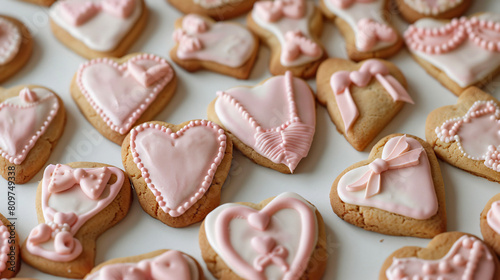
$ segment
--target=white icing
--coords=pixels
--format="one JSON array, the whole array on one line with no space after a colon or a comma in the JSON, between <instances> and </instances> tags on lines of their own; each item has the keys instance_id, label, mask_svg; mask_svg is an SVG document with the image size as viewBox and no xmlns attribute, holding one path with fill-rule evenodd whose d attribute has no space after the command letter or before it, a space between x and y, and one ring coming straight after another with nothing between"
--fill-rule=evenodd
<instances>
[{"instance_id":1,"label":"white icing","mask_svg":"<svg viewBox=\"0 0 500 280\"><path fill-rule=\"evenodd\" d=\"M281 45L281 49L283 50L286 42L285 39L285 34L289 31L295 31L299 30L303 33L305 37L312 38L312 37L309 31L309 22L312 17L314 13L315 9L314 3L310 1L306 1L306 12L305 16L300 19L295 19L284 17L279 20L275 22L268 22L260 18L254 10L252 12L252 18L258 25L274 34L274 35L279 41ZM300 55L297 59L290 62L285 60L282 52L282 54L280 58L280 62L283 66L290 67L303 65L309 63L318 59L322 56L322 51L318 57L313 57L305 55Z\"/></svg>"},{"instance_id":2,"label":"white icing","mask_svg":"<svg viewBox=\"0 0 500 280\"><path fill-rule=\"evenodd\" d=\"M109 184L103 192L99 200L94 200L90 198L84 193L80 187L76 186L72 187L72 188L60 193L51 193L48 202L48 206L55 210L57 212L69 213L72 212L78 215L81 215L90 211L95 208L100 200L106 198L109 194Z\"/></svg>"},{"instance_id":3,"label":"white icing","mask_svg":"<svg viewBox=\"0 0 500 280\"><path fill-rule=\"evenodd\" d=\"M241 2L244 0L193 0L194 3L201 6L206 9L215 8L229 4Z\"/></svg>"},{"instance_id":4,"label":"white icing","mask_svg":"<svg viewBox=\"0 0 500 280\"><path fill-rule=\"evenodd\" d=\"M332 1L328 0L323 0L327 8L333 13L348 23L353 31L356 39L357 38L360 31L358 29L358 22L362 19L371 19L380 23L385 24L391 26L384 19L382 14L385 9L384 5L385 5L386 0L377 0L373 2L367 3L363 3L357 2L353 3L349 8L343 9L335 5ZM394 42L377 41L376 45L370 51L376 51L393 45ZM356 46L359 51L360 49L359 42L356 40Z\"/></svg>"},{"instance_id":5,"label":"white icing","mask_svg":"<svg viewBox=\"0 0 500 280\"><path fill-rule=\"evenodd\" d=\"M301 224L302 222L299 215L295 210L289 209L284 209L275 213L271 218L268 229L279 229L281 233L280 236L276 237L276 241L287 249L289 254L286 260L288 264L292 263L299 245ZM253 264L254 259L260 255L252 248L250 241L252 237L259 236L272 236L263 232L254 229L249 226L247 221L242 219L234 219L230 222L231 244L237 253L249 264ZM217 218L222 211L231 207L239 207L243 205L232 203L228 203L220 206L208 214L205 220L205 225L206 235L210 245L222 259L227 258L219 247L215 237L215 227ZM264 270L268 280L278 280L283 279L283 273L280 268L273 264L271 264ZM295 198L307 204L313 212L317 209L296 193L287 192L279 195L274 199L283 198ZM230 268L237 274L239 272L229 265ZM314 214L316 225L316 233L318 228L316 217ZM314 243L317 244L317 234Z\"/></svg>"},{"instance_id":6,"label":"white icing","mask_svg":"<svg viewBox=\"0 0 500 280\"><path fill-rule=\"evenodd\" d=\"M465 40L465 42L455 50L441 54L429 54L411 49L410 51L422 59L430 63L442 71L462 88L469 86L485 78L495 70L500 64L500 53L486 50L477 45L470 40ZM439 27L446 25L442 21L426 18L415 22L414 27L426 28ZM479 19L490 20L500 22L500 15L487 13L478 16Z\"/></svg>"},{"instance_id":7,"label":"white icing","mask_svg":"<svg viewBox=\"0 0 500 280\"><path fill-rule=\"evenodd\" d=\"M0 66L6 64L11 61L17 54L19 50L22 41L22 37L19 28L8 20L4 18L0 17Z\"/></svg>"},{"instance_id":8,"label":"white icing","mask_svg":"<svg viewBox=\"0 0 500 280\"><path fill-rule=\"evenodd\" d=\"M91 49L104 52L114 50L121 41L133 27L142 13L142 6L140 0L136 0L136 6L131 15L127 18L120 18L105 12L100 12L83 24L79 26L74 26L70 24L62 17L60 5L63 1L56 2L50 9L50 17L58 26L70 33L73 37L82 42ZM92 1L97 3L103 0L65 0L69 2L85 2Z\"/></svg>"},{"instance_id":9,"label":"white icing","mask_svg":"<svg viewBox=\"0 0 500 280\"><path fill-rule=\"evenodd\" d=\"M425 15L432 15L434 16L452 9L456 7L464 1L462 0L404 0L407 5L418 12Z\"/></svg>"}]
</instances>

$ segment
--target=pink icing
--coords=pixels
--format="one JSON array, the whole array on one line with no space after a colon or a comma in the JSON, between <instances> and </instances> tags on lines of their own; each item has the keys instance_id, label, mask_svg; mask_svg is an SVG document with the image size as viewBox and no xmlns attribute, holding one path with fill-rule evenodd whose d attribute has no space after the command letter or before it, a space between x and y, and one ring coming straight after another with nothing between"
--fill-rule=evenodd
<instances>
[{"instance_id":1,"label":"pink icing","mask_svg":"<svg viewBox=\"0 0 500 280\"><path fill-rule=\"evenodd\" d=\"M93 0L89 0L85 2L69 1L64 1L59 4L59 8L63 19L70 24L74 26L81 26L102 11L121 18L128 18L132 13L135 7L135 0L103 0L100 2L94 2Z\"/></svg>"},{"instance_id":2,"label":"pink icing","mask_svg":"<svg viewBox=\"0 0 500 280\"><path fill-rule=\"evenodd\" d=\"M7 268L8 255L10 252L10 245L9 243L10 233L7 227L0 221L0 273L6 270Z\"/></svg>"},{"instance_id":3,"label":"pink icing","mask_svg":"<svg viewBox=\"0 0 500 280\"><path fill-rule=\"evenodd\" d=\"M286 61L289 62L295 61L298 58L303 54L308 56L315 57L322 55L322 51L318 44L313 41L307 37L300 31L288 31L285 35L285 43L283 52L283 56Z\"/></svg>"},{"instance_id":4,"label":"pink icing","mask_svg":"<svg viewBox=\"0 0 500 280\"><path fill-rule=\"evenodd\" d=\"M19 97L15 98L11 98L1 103L0 104L0 144L5 149L0 149L1 156L5 158L10 162L18 165L22 163L41 135L43 135L58 111L59 107L59 103L56 97L51 93L39 99L36 92L26 88L20 91ZM45 108L45 106L51 106L46 112L38 112L38 108ZM46 120L40 123L37 127L37 120Z\"/></svg>"},{"instance_id":5,"label":"pink icing","mask_svg":"<svg viewBox=\"0 0 500 280\"><path fill-rule=\"evenodd\" d=\"M295 19L299 19L305 16L306 9L305 4L305 0L276 0L274 1L259 1L254 4L254 10L258 16L268 22L275 22L279 20L284 17Z\"/></svg>"},{"instance_id":6,"label":"pink icing","mask_svg":"<svg viewBox=\"0 0 500 280\"><path fill-rule=\"evenodd\" d=\"M117 17L126 18L128 18L132 13L135 7L135 0L103 0L101 5L102 9L103 10L108 13Z\"/></svg>"},{"instance_id":7,"label":"pink icing","mask_svg":"<svg viewBox=\"0 0 500 280\"><path fill-rule=\"evenodd\" d=\"M7 19L0 17L0 65L4 65L11 61L17 54L20 48L22 39L21 33L17 27Z\"/></svg>"},{"instance_id":8,"label":"pink icing","mask_svg":"<svg viewBox=\"0 0 500 280\"><path fill-rule=\"evenodd\" d=\"M496 201L491 204L491 205L490 209L487 214L487 222L491 229L492 229L498 234L500 234L500 201Z\"/></svg>"},{"instance_id":9,"label":"pink icing","mask_svg":"<svg viewBox=\"0 0 500 280\"><path fill-rule=\"evenodd\" d=\"M397 35L394 29L386 24L380 23L372 19L364 18L359 20L357 24L358 30L356 39L359 50L366 52L372 50L376 46L379 41L384 42L391 43L395 43L397 39Z\"/></svg>"},{"instance_id":10,"label":"pink icing","mask_svg":"<svg viewBox=\"0 0 500 280\"><path fill-rule=\"evenodd\" d=\"M235 206L224 209L217 217L215 227L215 237L218 243L222 252L221 256L230 267L234 267L239 275L246 279L266 280L265 267L272 263L278 265L284 273L283 279L299 279L305 271L309 259L313 251L317 234L317 229L314 213L308 205L298 199L291 197L281 197L273 200L259 211L249 207L243 206ZM291 209L297 211L300 216L300 228L291 230L296 230L300 231L299 247L295 253L295 257L289 265L286 261L287 249L279 242L285 242L287 241L280 237L280 232L276 232L272 219L273 215L283 209ZM262 235L252 237L251 241L253 249L261 255L255 259L253 264L248 263L236 252L231 242L231 232L228 227L233 219L246 220L251 228L262 233Z\"/></svg>"},{"instance_id":11,"label":"pink icing","mask_svg":"<svg viewBox=\"0 0 500 280\"><path fill-rule=\"evenodd\" d=\"M45 223L40 224L31 231L26 243L27 248L30 253L57 262L66 262L71 261L78 257L82 251L82 246L79 240L73 237L80 228L91 218L100 212L113 201L123 185L125 179L122 171L115 167L87 168L83 169L79 168L75 169L65 165L57 164L59 165L50 165L45 169L44 176L42 180L42 210L44 217ZM61 212L49 206L49 200L53 195L55 200L65 200L64 195L61 199L59 196L71 191L76 188L80 188L88 199L95 201L97 203L91 209L79 214L72 212ZM113 173L116 177L116 182L110 185L107 182ZM75 209L79 207L78 203L68 201ZM54 250L47 249L47 243L52 244ZM103 190L108 187L108 191Z\"/></svg>"},{"instance_id":12,"label":"pink icing","mask_svg":"<svg viewBox=\"0 0 500 280\"><path fill-rule=\"evenodd\" d=\"M352 5L356 3L370 3L375 1L377 0L327 0L334 4L336 6L343 9L349 8Z\"/></svg>"},{"instance_id":13,"label":"pink icing","mask_svg":"<svg viewBox=\"0 0 500 280\"><path fill-rule=\"evenodd\" d=\"M456 241L446 256L438 260L425 260L414 257L410 258L394 258L392 264L386 271L386 277L390 280L419 279L438 280L445 279L482 280L489 280L493 279L495 272L495 264L492 256L488 248L477 238L464 235Z\"/></svg>"},{"instance_id":14,"label":"pink icing","mask_svg":"<svg viewBox=\"0 0 500 280\"><path fill-rule=\"evenodd\" d=\"M346 133L352 126L358 117L359 113L350 92L350 86L353 84L359 87L366 87L374 76L378 81L386 90L390 94L394 101L401 101L413 104L414 103L404 87L391 75L388 68L380 61L373 59L365 61L359 70L350 72L346 71L340 71L335 73L331 76L330 83L332 89L340 112L344 123Z\"/></svg>"},{"instance_id":15,"label":"pink icing","mask_svg":"<svg viewBox=\"0 0 500 280\"><path fill-rule=\"evenodd\" d=\"M430 54L439 54L451 52L463 44L466 40L470 40L480 47L488 51L495 52L500 52L500 23L490 20L479 19L476 17L469 18L463 17L459 19L454 19L448 24L442 27L426 28L419 28L412 25L408 28L404 35L407 44L411 49Z\"/></svg>"},{"instance_id":16,"label":"pink icing","mask_svg":"<svg viewBox=\"0 0 500 280\"><path fill-rule=\"evenodd\" d=\"M192 279L189 265L184 254L178 251L170 250L154 258L143 260L137 263L122 263L107 265L98 271L86 277L87 280L124 280L122 279L137 280L145 279L152 280L190 280Z\"/></svg>"},{"instance_id":17,"label":"pink icing","mask_svg":"<svg viewBox=\"0 0 500 280\"><path fill-rule=\"evenodd\" d=\"M216 112L223 125L244 143L252 148L257 152L273 162L285 164L293 172L301 159L307 155L312 141L315 129L315 106L310 89L302 80L293 77L292 72L288 72L283 76L276 76L268 80L263 84L254 88L234 88L224 92L218 92L219 97L216 102Z\"/></svg>"},{"instance_id":18,"label":"pink icing","mask_svg":"<svg viewBox=\"0 0 500 280\"><path fill-rule=\"evenodd\" d=\"M77 83L81 92L86 98L93 108L101 117L111 129L121 134L126 134L137 120L155 99L157 96L172 79L174 74L173 70L167 62L163 58L150 54L141 54L130 59L125 64L119 64L111 59L103 58L94 59L81 65L77 73Z\"/></svg>"},{"instance_id":19,"label":"pink icing","mask_svg":"<svg viewBox=\"0 0 500 280\"><path fill-rule=\"evenodd\" d=\"M417 140L403 136L391 138L385 145L382 154L382 158L371 163L368 169L364 166L350 171L342 176L338 184L337 190L341 200L347 203L364 206L375 207L387 211L416 219L424 220L434 216L438 210L438 203L428 158L421 145Z\"/></svg>"},{"instance_id":20,"label":"pink icing","mask_svg":"<svg viewBox=\"0 0 500 280\"><path fill-rule=\"evenodd\" d=\"M226 147L226 137L223 129L209 121L199 120L190 122L174 134L171 129L157 124L147 123L141 125L131 130L130 146L134 160L149 188L156 197L158 204L163 211L174 217L180 216L201 198L211 185L214 176L220 163L223 159ZM176 158L175 162L168 159Z\"/></svg>"},{"instance_id":21,"label":"pink icing","mask_svg":"<svg viewBox=\"0 0 500 280\"><path fill-rule=\"evenodd\" d=\"M495 146L490 145L488 148L488 152L486 153L485 158L484 164L489 168L493 169L495 171L499 172L500 170L500 153Z\"/></svg>"},{"instance_id":22,"label":"pink icing","mask_svg":"<svg viewBox=\"0 0 500 280\"><path fill-rule=\"evenodd\" d=\"M173 39L178 43L177 54L179 58L184 60L191 59L196 59L214 62L232 67L239 67L245 63L251 56L255 44L255 40L251 33L243 27L237 24L224 22L212 23L195 14L189 14L183 18L182 24L182 28L174 30Z\"/></svg>"}]
</instances>

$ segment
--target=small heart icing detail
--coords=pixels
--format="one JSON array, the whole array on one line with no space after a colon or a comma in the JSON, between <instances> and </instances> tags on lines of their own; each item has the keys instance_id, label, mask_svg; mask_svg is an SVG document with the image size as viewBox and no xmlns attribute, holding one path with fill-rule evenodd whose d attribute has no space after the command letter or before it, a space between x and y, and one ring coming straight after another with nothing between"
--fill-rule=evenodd
<instances>
[{"instance_id":1,"label":"small heart icing detail","mask_svg":"<svg viewBox=\"0 0 500 280\"><path fill-rule=\"evenodd\" d=\"M18 53L21 46L22 38L21 33L18 27L8 20L6 18L0 17L0 66L9 63Z\"/></svg>"},{"instance_id":2,"label":"small heart icing detail","mask_svg":"<svg viewBox=\"0 0 500 280\"><path fill-rule=\"evenodd\" d=\"M211 185L214 176L220 163L223 159L226 147L226 137L223 129L209 121L201 121L193 121L179 130L175 133L169 128L151 123L142 124L131 131L130 146L134 159L148 187L155 196L161 209L173 217L179 217L202 197Z\"/></svg>"},{"instance_id":3,"label":"small heart icing detail","mask_svg":"<svg viewBox=\"0 0 500 280\"><path fill-rule=\"evenodd\" d=\"M77 73L77 83L81 92L86 98L93 108L101 117L111 129L123 135L128 132L130 128L155 99L157 96L173 78L173 70L165 60L154 55L148 54L143 54L130 58L127 63L119 64L113 60L105 58L92 60L82 65Z\"/></svg>"}]
</instances>

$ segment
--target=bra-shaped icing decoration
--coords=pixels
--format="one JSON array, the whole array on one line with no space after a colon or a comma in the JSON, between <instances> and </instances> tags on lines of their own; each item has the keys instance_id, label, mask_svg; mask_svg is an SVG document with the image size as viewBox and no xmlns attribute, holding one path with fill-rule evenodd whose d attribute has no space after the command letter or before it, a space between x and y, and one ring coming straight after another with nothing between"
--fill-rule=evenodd
<instances>
[{"instance_id":1,"label":"bra-shaped icing decoration","mask_svg":"<svg viewBox=\"0 0 500 280\"><path fill-rule=\"evenodd\" d=\"M386 276L389 280L412 279L427 279L431 280L448 279L486 280L493 279L495 272L495 264L492 256L489 250L481 241L474 237L463 236L456 241L446 256L438 260L425 260L413 257L411 258L394 258L392 264L386 271Z\"/></svg>"},{"instance_id":2,"label":"bra-shaped icing decoration","mask_svg":"<svg viewBox=\"0 0 500 280\"><path fill-rule=\"evenodd\" d=\"M384 42L391 43L395 43L397 39L397 35L394 29L388 25L377 22L372 19L365 18L358 21L357 25L358 29L356 41L359 50L367 52L373 49L379 41Z\"/></svg>"},{"instance_id":3,"label":"bra-shaped icing decoration","mask_svg":"<svg viewBox=\"0 0 500 280\"><path fill-rule=\"evenodd\" d=\"M105 12L117 17L126 18L132 13L135 6L135 0L103 0L100 2L96 2L90 0L81 2L73 1L64 1L59 4L61 15L67 22L75 26L79 26L84 24L95 16L100 12Z\"/></svg>"},{"instance_id":4,"label":"bra-shaped icing decoration","mask_svg":"<svg viewBox=\"0 0 500 280\"><path fill-rule=\"evenodd\" d=\"M0 104L0 152L3 157L13 164L20 164L22 163L41 135L43 135L57 113L59 106L59 100L49 91L41 88L27 89L20 90L19 96L10 98Z\"/></svg>"},{"instance_id":5,"label":"bra-shaped icing decoration","mask_svg":"<svg viewBox=\"0 0 500 280\"><path fill-rule=\"evenodd\" d=\"M45 170L42 182L42 210L45 222L35 227L30 233L26 242L27 249L31 254L59 262L67 262L73 260L79 256L83 249L81 243L74 236L83 225L91 218L97 214L113 201L123 185L124 179L123 171L115 167L74 169L68 166L60 165L49 165ZM101 179L107 178L102 189L92 193L92 187L86 179L76 175L85 173L91 180L91 176ZM54 207L53 197L64 200L69 199L79 202L71 205L64 205L65 209L56 209L61 206L56 203ZM112 173L116 176L116 182L111 185L107 184ZM90 206L84 207L82 201L90 201ZM73 207L73 211L67 212L67 207ZM70 177L73 176L78 176L79 180ZM100 198L105 193L106 197ZM98 187L102 187L101 182ZM108 188L106 192L103 188Z\"/></svg>"},{"instance_id":6,"label":"bra-shaped icing decoration","mask_svg":"<svg viewBox=\"0 0 500 280\"><path fill-rule=\"evenodd\" d=\"M119 64L112 60L105 58L95 59L87 62L81 65L77 73L76 81L80 90L92 107L101 117L111 129L121 134L125 134L171 80L173 77L173 70L164 59L151 54L142 54L129 59L127 63Z\"/></svg>"},{"instance_id":7,"label":"bra-shaped icing decoration","mask_svg":"<svg viewBox=\"0 0 500 280\"><path fill-rule=\"evenodd\" d=\"M237 24L224 22L211 23L199 16L194 14L189 14L184 17L182 21L182 28L174 30L173 39L178 43L177 56L181 59L195 59L211 61L232 67L239 67L245 63L250 57L255 44L255 40L250 31Z\"/></svg>"},{"instance_id":8,"label":"bra-shaped icing decoration","mask_svg":"<svg viewBox=\"0 0 500 280\"><path fill-rule=\"evenodd\" d=\"M283 52L283 56L286 61L290 62L294 61L302 54L307 56L316 57L321 55L322 51L318 44L308 38L300 31L288 31L285 35L286 44L285 44Z\"/></svg>"},{"instance_id":9,"label":"bra-shaped icing decoration","mask_svg":"<svg viewBox=\"0 0 500 280\"><path fill-rule=\"evenodd\" d=\"M294 19L298 19L304 17L306 8L303 0L277 0L273 1L262 1L254 3L254 9L257 15L263 19L268 22L274 22L279 20L284 17L286 17Z\"/></svg>"},{"instance_id":10,"label":"bra-shaped icing decoration","mask_svg":"<svg viewBox=\"0 0 500 280\"><path fill-rule=\"evenodd\" d=\"M389 73L389 69L381 62L374 59L366 60L359 70L350 72L346 71L340 71L335 73L331 76L330 83L336 99L344 124L346 134L358 117L359 113L350 92L350 87L352 83L359 87L366 87L374 76L378 81L387 91L390 94L394 101L402 101L413 104L413 101L403 86Z\"/></svg>"},{"instance_id":11,"label":"bra-shaped icing decoration","mask_svg":"<svg viewBox=\"0 0 500 280\"><path fill-rule=\"evenodd\" d=\"M17 54L20 48L22 40L21 34L18 28L11 22L4 18L0 18L0 66L6 64L11 61Z\"/></svg>"},{"instance_id":12,"label":"bra-shaped icing decoration","mask_svg":"<svg viewBox=\"0 0 500 280\"><path fill-rule=\"evenodd\" d=\"M381 158L376 159L368 165L362 166L349 171L341 177L337 187L338 195L343 202L356 205L375 207L390 212L420 220L425 220L435 215L438 210L438 203L428 157L421 144L415 139L404 136L398 136L390 139L384 146Z\"/></svg>"},{"instance_id":13,"label":"bra-shaped icing decoration","mask_svg":"<svg viewBox=\"0 0 500 280\"><path fill-rule=\"evenodd\" d=\"M178 251L170 250L154 258L143 260L137 263L120 263L107 265L98 271L86 277L87 280L121 280L125 279L130 280L192 280L189 264L185 255Z\"/></svg>"},{"instance_id":14,"label":"bra-shaped icing decoration","mask_svg":"<svg viewBox=\"0 0 500 280\"><path fill-rule=\"evenodd\" d=\"M0 222L0 273L6 270L7 267L8 255L10 251L10 246L9 242L10 238L10 233L6 226L5 227L1 221Z\"/></svg>"},{"instance_id":15,"label":"bra-shaped icing decoration","mask_svg":"<svg viewBox=\"0 0 500 280\"><path fill-rule=\"evenodd\" d=\"M268 80L263 84L252 89L244 88L234 88L224 92L218 92L218 98L216 102L216 112L223 125L245 144L250 146L257 152L275 163L283 163L293 172L302 158L307 156L315 132L314 104L309 97L311 93L302 80L293 77L292 73L288 71L284 76L276 76ZM235 120L229 116L231 110L238 112L239 119ZM246 126L239 126L240 119ZM270 126L269 122L274 120L275 124Z\"/></svg>"},{"instance_id":16,"label":"bra-shaped icing decoration","mask_svg":"<svg viewBox=\"0 0 500 280\"><path fill-rule=\"evenodd\" d=\"M377 0L326 0L329 1L335 5L343 9L349 8L352 5L356 3L370 3L375 1Z\"/></svg>"},{"instance_id":17,"label":"bra-shaped icing decoration","mask_svg":"<svg viewBox=\"0 0 500 280\"><path fill-rule=\"evenodd\" d=\"M223 129L209 121L192 121L175 133L169 128L149 123L142 124L131 130L130 145L134 160L146 181L148 187L155 196L160 208L174 218L180 216L201 198L209 188L219 165L223 158L226 147L226 137ZM165 161L174 158L176 159L174 164L167 167ZM195 157L189 155L197 155Z\"/></svg>"},{"instance_id":18,"label":"bra-shaped icing decoration","mask_svg":"<svg viewBox=\"0 0 500 280\"><path fill-rule=\"evenodd\" d=\"M486 217L487 222L491 229L492 229L498 234L500 234L500 201L496 201L491 204L491 207L487 214L487 219Z\"/></svg>"},{"instance_id":19,"label":"bra-shaped icing decoration","mask_svg":"<svg viewBox=\"0 0 500 280\"><path fill-rule=\"evenodd\" d=\"M458 6L459 4L463 3L463 0L405 0L403 1L413 9L422 14L429 15L436 15L447 11Z\"/></svg>"},{"instance_id":20,"label":"bra-shaped icing decoration","mask_svg":"<svg viewBox=\"0 0 500 280\"><path fill-rule=\"evenodd\" d=\"M316 244L318 233L316 217L312 206L301 197L292 193L284 193L275 198L260 210L237 204L225 204L216 209L208 215L205 221L205 227L210 245L230 268L242 278L255 280L276 279L285 279L296 280L300 278L304 272ZM234 220L238 220L238 230L232 230ZM238 246L238 242L252 245L242 247ZM283 211L289 211L290 216L283 215ZM275 265L278 269L266 269ZM288 219L299 219L292 223Z\"/></svg>"}]
</instances>

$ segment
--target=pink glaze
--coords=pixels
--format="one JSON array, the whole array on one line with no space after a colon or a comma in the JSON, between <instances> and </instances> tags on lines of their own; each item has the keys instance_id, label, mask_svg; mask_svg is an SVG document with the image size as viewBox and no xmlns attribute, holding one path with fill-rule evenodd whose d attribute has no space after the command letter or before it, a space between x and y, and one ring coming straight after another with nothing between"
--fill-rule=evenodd
<instances>
[{"instance_id":1,"label":"pink glaze","mask_svg":"<svg viewBox=\"0 0 500 280\"><path fill-rule=\"evenodd\" d=\"M378 0L326 0L324 1L329 1L339 8L346 9L356 3L370 3Z\"/></svg>"},{"instance_id":2,"label":"pink glaze","mask_svg":"<svg viewBox=\"0 0 500 280\"><path fill-rule=\"evenodd\" d=\"M81 65L78 71L76 80L80 90L92 107L101 117L106 124L113 130L123 135L126 134L137 120L155 99L160 92L165 88L172 79L174 75L173 70L167 62L163 58L150 54L141 54L130 59L125 64L119 64L111 59L103 58L94 59Z\"/></svg>"},{"instance_id":3,"label":"pink glaze","mask_svg":"<svg viewBox=\"0 0 500 280\"><path fill-rule=\"evenodd\" d=\"M107 265L96 272L86 277L87 280L122 280L126 279L133 280L142 280L146 279L151 280L190 280L192 279L189 265L184 254L178 251L170 250L154 258L143 260L137 263L120 263Z\"/></svg>"},{"instance_id":4,"label":"pink glaze","mask_svg":"<svg viewBox=\"0 0 500 280\"><path fill-rule=\"evenodd\" d=\"M299 19L305 16L306 9L305 4L305 0L275 0L273 1L259 1L254 4L254 10L260 18L268 22L275 22L279 20L284 17L295 19Z\"/></svg>"},{"instance_id":5,"label":"pink glaze","mask_svg":"<svg viewBox=\"0 0 500 280\"><path fill-rule=\"evenodd\" d=\"M358 29L356 41L357 41L357 45L361 51L367 52L371 50L376 46L379 41L384 42L391 43L395 43L397 39L397 34L393 28L385 24L380 23L372 19L366 18L359 20L357 24Z\"/></svg>"},{"instance_id":6,"label":"pink glaze","mask_svg":"<svg viewBox=\"0 0 500 280\"><path fill-rule=\"evenodd\" d=\"M285 39L286 41L284 46L283 55L284 59L288 62L292 62L299 58L302 54L313 57L321 56L322 51L318 44L304 35L301 31L288 31L285 35Z\"/></svg>"},{"instance_id":7,"label":"pink glaze","mask_svg":"<svg viewBox=\"0 0 500 280\"><path fill-rule=\"evenodd\" d=\"M392 264L386 271L386 277L390 280L419 279L433 280L448 279L479 280L492 280L495 273L495 264L492 256L488 248L477 238L464 235L456 241L446 256L438 260L425 260L414 257L408 258L394 258Z\"/></svg>"},{"instance_id":8,"label":"pink glaze","mask_svg":"<svg viewBox=\"0 0 500 280\"><path fill-rule=\"evenodd\" d=\"M0 221L0 273L1 273L7 269L7 262L9 257L8 255L10 252L10 246L9 242L10 238L10 232L8 228Z\"/></svg>"},{"instance_id":9,"label":"pink glaze","mask_svg":"<svg viewBox=\"0 0 500 280\"><path fill-rule=\"evenodd\" d=\"M490 209L487 214L487 223L491 229L495 231L498 234L500 234L500 201L496 201L491 204L491 205Z\"/></svg>"},{"instance_id":10,"label":"pink glaze","mask_svg":"<svg viewBox=\"0 0 500 280\"><path fill-rule=\"evenodd\" d=\"M14 24L8 20L4 18L0 18L0 66L9 63L18 53L21 46L22 38L19 28Z\"/></svg>"},{"instance_id":11,"label":"pink glaze","mask_svg":"<svg viewBox=\"0 0 500 280\"><path fill-rule=\"evenodd\" d=\"M103 11L120 18L128 18L132 13L135 7L135 0L103 0L101 6Z\"/></svg>"},{"instance_id":12,"label":"pink glaze","mask_svg":"<svg viewBox=\"0 0 500 280\"><path fill-rule=\"evenodd\" d=\"M0 150L1 156L5 158L13 164L18 165L22 163L41 135L43 135L58 111L59 107L59 102L55 96L51 93L40 99L37 96L36 92L26 88L20 91L19 97L15 98L11 98L1 103L0 104L0 145L5 148Z\"/></svg>"},{"instance_id":13,"label":"pink glaze","mask_svg":"<svg viewBox=\"0 0 500 280\"><path fill-rule=\"evenodd\" d=\"M84 24L95 16L101 12L105 12L111 15L122 18L128 18L132 13L135 7L135 0L103 0L99 2L95 2L91 0L85 2L69 1L62 1L58 6L61 12L62 18L68 23L74 26L79 26Z\"/></svg>"},{"instance_id":14,"label":"pink glaze","mask_svg":"<svg viewBox=\"0 0 500 280\"><path fill-rule=\"evenodd\" d=\"M350 72L346 71L338 71L331 76L330 83L332 89L340 112L343 120L344 121L345 133L347 133L358 117L359 113L355 103L351 96L350 87L353 84L359 87L366 87L370 82L373 77L375 77L391 96L394 101L401 101L413 104L414 103L404 87L391 75L388 68L381 62L375 59L371 59L365 61L359 70Z\"/></svg>"},{"instance_id":15,"label":"pink glaze","mask_svg":"<svg viewBox=\"0 0 500 280\"><path fill-rule=\"evenodd\" d=\"M488 152L486 153L485 158L484 164L489 168L495 171L499 172L500 170L500 152L495 146L491 145L488 148Z\"/></svg>"},{"instance_id":16,"label":"pink glaze","mask_svg":"<svg viewBox=\"0 0 500 280\"><path fill-rule=\"evenodd\" d=\"M234 88L224 92L218 92L219 97L216 102L216 112L223 125L238 138L257 152L273 162L285 164L292 173L302 158L307 156L315 130L315 105L310 90L302 80L293 77L292 72L288 72L283 76L276 76L268 80L263 84L252 89L244 88Z\"/></svg>"},{"instance_id":17,"label":"pink glaze","mask_svg":"<svg viewBox=\"0 0 500 280\"><path fill-rule=\"evenodd\" d=\"M209 121L199 120L191 122L175 133L169 128L149 123L142 124L131 131L130 146L134 160L150 190L154 194L161 209L173 217L179 217L202 197L211 185L213 179L219 165L224 157L226 146L226 136L223 129ZM174 162L168 159L176 159Z\"/></svg>"},{"instance_id":18,"label":"pink glaze","mask_svg":"<svg viewBox=\"0 0 500 280\"><path fill-rule=\"evenodd\" d=\"M87 168L83 169L79 168L73 169L65 165L49 165L45 170L42 182L42 210L45 222L40 224L31 231L26 243L27 249L31 254L58 262L67 262L75 259L82 253L82 244L74 236L85 223L100 212L113 201L122 187L125 179L122 171L115 167ZM50 202L62 205L66 208L74 208L77 212L81 204L66 199L72 194L72 199L85 199L81 197L75 197L74 188L80 188L87 198L95 202L92 208L79 214L72 212L62 212L50 206ZM113 173L116 177L116 182L110 185L106 184ZM52 251L47 247L52 244Z\"/></svg>"},{"instance_id":19,"label":"pink glaze","mask_svg":"<svg viewBox=\"0 0 500 280\"><path fill-rule=\"evenodd\" d=\"M215 227L215 237L219 245L223 255L224 261L241 276L246 279L259 280L266 280L265 267L272 264L278 265L284 273L283 279L294 280L300 278L304 272L315 246L315 241L318 233L315 218L315 214L310 207L300 200L292 197L281 197L273 200L259 211L245 206L235 206L224 209L217 217ZM286 258L288 255L287 248L277 243L287 242L286 238L283 238L273 225L272 218L274 214L285 209L291 209L296 211L300 216L300 228L286 230L296 230L300 231L299 246L291 263L287 263ZM253 237L249 236L253 248L261 255L255 259L253 264L246 262L237 252L233 247L229 226L231 221L236 219L241 220L246 220L249 226L253 229L263 233Z\"/></svg>"}]
</instances>

